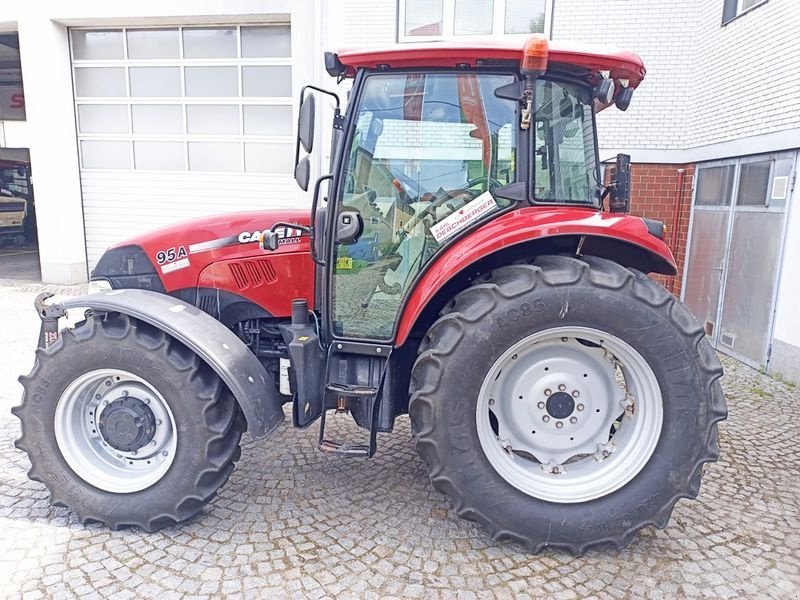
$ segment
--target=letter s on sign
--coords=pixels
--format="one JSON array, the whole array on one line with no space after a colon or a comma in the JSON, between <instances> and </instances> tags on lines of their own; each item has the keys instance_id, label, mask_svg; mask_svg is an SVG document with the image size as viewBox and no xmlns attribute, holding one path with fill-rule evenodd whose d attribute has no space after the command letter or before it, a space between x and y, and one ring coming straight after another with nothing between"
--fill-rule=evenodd
<instances>
[{"instance_id":1,"label":"letter s on sign","mask_svg":"<svg viewBox=\"0 0 800 600\"><path fill-rule=\"evenodd\" d=\"M12 94L10 98L10 108L24 108L24 96L21 92L16 94Z\"/></svg>"}]
</instances>

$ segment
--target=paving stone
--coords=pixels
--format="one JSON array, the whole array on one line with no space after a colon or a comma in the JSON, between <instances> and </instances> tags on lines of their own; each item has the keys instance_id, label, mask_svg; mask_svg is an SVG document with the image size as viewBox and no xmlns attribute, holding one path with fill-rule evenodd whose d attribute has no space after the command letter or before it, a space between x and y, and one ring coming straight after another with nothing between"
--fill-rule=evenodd
<instances>
[{"instance_id":1,"label":"paving stone","mask_svg":"<svg viewBox=\"0 0 800 600\"><path fill-rule=\"evenodd\" d=\"M42 287L0 284L0 535L0 597L45 598L103 597L126 598L218 597L267 598L434 598L473 600L488 598L728 598L799 598L800 587L800 390L726 358L724 385L731 416L720 428L721 462L709 466L697 501L680 501L666 530L643 529L627 550L597 549L578 559L553 551L532 557L511 543L491 543L481 527L458 519L446 499L432 489L412 443L408 418L399 418L394 434L379 436L379 452L371 461L341 460L316 451L316 430L298 432L285 425L263 444L244 436L242 459L215 501L190 522L152 534L134 530L111 532L98 525L81 525L67 509L50 507L45 487L27 479L27 457L12 446L20 434L19 421L10 414L22 391L15 377L30 370L38 326L31 302ZM345 437L363 434L342 416L332 417L332 433Z\"/></svg>"}]
</instances>

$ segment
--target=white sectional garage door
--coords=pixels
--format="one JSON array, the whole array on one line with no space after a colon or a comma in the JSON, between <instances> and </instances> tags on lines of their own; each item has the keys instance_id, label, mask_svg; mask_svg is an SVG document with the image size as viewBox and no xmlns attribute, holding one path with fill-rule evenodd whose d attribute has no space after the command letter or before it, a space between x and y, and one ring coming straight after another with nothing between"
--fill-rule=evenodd
<instances>
[{"instance_id":1,"label":"white sectional garage door","mask_svg":"<svg viewBox=\"0 0 800 600\"><path fill-rule=\"evenodd\" d=\"M293 152L292 86L290 28L288 24L256 26L70 29L87 252L90 270L108 245L162 225L209 214L291 205L296 197L291 173Z\"/></svg>"}]
</instances>

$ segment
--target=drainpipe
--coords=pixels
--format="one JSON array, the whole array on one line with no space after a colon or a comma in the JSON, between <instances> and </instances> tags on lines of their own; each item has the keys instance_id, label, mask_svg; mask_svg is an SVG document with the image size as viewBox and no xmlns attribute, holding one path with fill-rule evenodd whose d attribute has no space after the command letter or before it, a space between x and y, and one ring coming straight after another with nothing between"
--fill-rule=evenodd
<instances>
[{"instance_id":1,"label":"drainpipe","mask_svg":"<svg viewBox=\"0 0 800 600\"><path fill-rule=\"evenodd\" d=\"M675 252L678 239L678 224L682 208L683 196L683 189L685 174L685 169L681 168L676 170L678 179L676 186L675 201L673 211L672 233L670 237L670 243L671 249ZM671 286L671 292L675 295L678 285L678 281L674 277Z\"/></svg>"}]
</instances>

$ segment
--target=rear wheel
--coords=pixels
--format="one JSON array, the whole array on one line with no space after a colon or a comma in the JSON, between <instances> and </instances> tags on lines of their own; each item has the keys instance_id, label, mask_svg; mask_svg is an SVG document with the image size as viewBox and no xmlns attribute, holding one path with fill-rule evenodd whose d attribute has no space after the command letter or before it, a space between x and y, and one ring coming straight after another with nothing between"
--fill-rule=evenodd
<instances>
[{"instance_id":1,"label":"rear wheel","mask_svg":"<svg viewBox=\"0 0 800 600\"><path fill-rule=\"evenodd\" d=\"M58 341L46 350L40 349L31 375L20 378L25 390L22 404L13 411L21 419L23 434L16 445L28 453L32 466L29 476L47 485L53 503L70 507L83 522L100 521L115 529L132 524L150 531L187 519L208 503L227 479L240 454L239 443L245 424L234 398L212 370L190 350L157 329L122 315L93 316L72 330L64 330Z\"/></svg>"},{"instance_id":2,"label":"rear wheel","mask_svg":"<svg viewBox=\"0 0 800 600\"><path fill-rule=\"evenodd\" d=\"M504 267L456 297L426 335L413 371L410 411L418 451L428 465L434 486L451 497L460 516L484 523L495 539L516 539L534 552L551 545L579 554L596 544L627 545L637 530L649 524L664 527L678 498L697 496L703 463L715 460L718 454L716 423L727 415L719 380L722 371L715 354L687 310L662 287L644 275L603 259L549 256L536 259L535 264Z\"/></svg>"}]
</instances>

